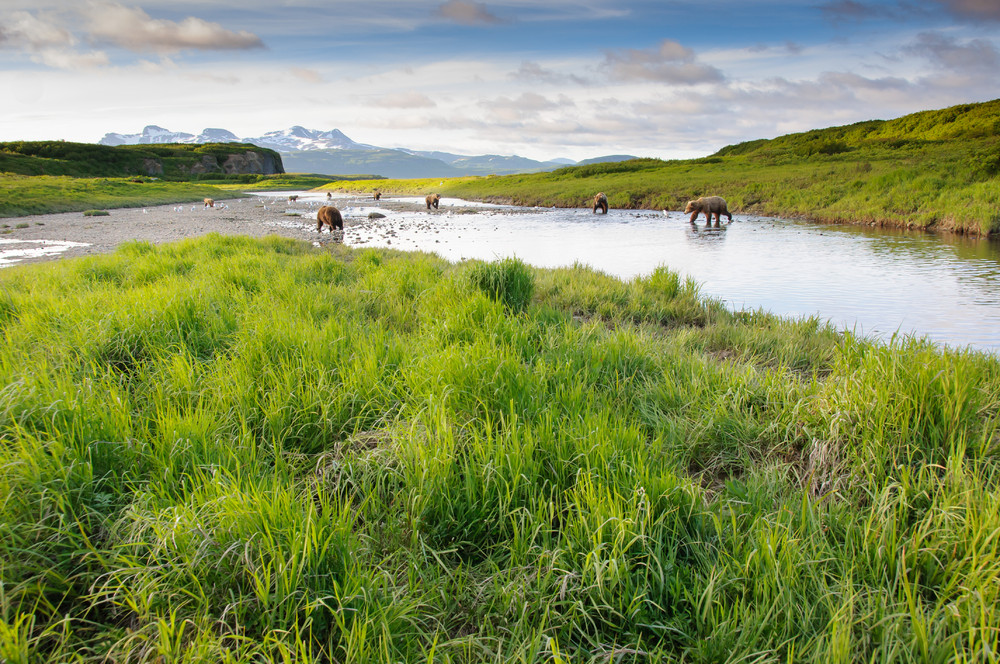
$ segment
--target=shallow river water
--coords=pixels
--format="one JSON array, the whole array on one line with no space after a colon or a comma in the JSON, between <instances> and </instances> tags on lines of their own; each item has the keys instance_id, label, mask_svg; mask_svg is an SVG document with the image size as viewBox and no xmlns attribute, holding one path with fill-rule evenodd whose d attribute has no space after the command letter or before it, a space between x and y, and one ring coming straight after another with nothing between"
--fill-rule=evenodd
<instances>
[{"instance_id":1,"label":"shallow river water","mask_svg":"<svg viewBox=\"0 0 1000 664\"><path fill-rule=\"evenodd\" d=\"M372 210L388 215L366 228L351 229L344 241L351 246L390 246L397 249L430 251L453 261L469 258L492 260L512 255L539 267L571 266L576 261L627 280L650 273L661 264L701 283L703 294L722 300L731 308L764 309L788 317L817 315L839 327L887 339L895 333L915 334L955 347L969 346L1000 353L1000 242L920 232L893 232L853 226L836 226L736 215L731 224L706 229L703 216L695 228L681 212L611 210L607 216L593 214L590 209L522 208L471 203L443 198L440 211L395 212L361 199L341 198L335 202L348 218L366 217Z\"/></svg>"}]
</instances>

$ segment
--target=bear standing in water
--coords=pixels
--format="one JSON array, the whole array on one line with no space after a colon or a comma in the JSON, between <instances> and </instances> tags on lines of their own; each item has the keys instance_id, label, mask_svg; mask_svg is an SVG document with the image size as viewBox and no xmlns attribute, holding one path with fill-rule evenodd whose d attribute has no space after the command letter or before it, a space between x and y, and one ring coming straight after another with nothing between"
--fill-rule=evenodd
<instances>
[{"instance_id":1,"label":"bear standing in water","mask_svg":"<svg viewBox=\"0 0 1000 664\"><path fill-rule=\"evenodd\" d=\"M597 194L594 198L593 203L593 212L596 214L599 208L603 214L607 214L609 208L607 199L606 194L602 192Z\"/></svg>"},{"instance_id":2,"label":"bear standing in water","mask_svg":"<svg viewBox=\"0 0 1000 664\"><path fill-rule=\"evenodd\" d=\"M438 209L439 203L441 198L440 194L433 194L427 196L425 199L428 211L433 204L434 209Z\"/></svg>"},{"instance_id":3,"label":"bear standing in water","mask_svg":"<svg viewBox=\"0 0 1000 664\"><path fill-rule=\"evenodd\" d=\"M716 196L711 196L707 197L702 197L688 202L685 208L685 213L691 213L690 223L695 224L699 213L705 213L707 224L711 224L713 213L715 216L715 226L718 227L721 221L721 215L726 215L729 221L732 222L732 217L727 208L727 203L722 197Z\"/></svg>"},{"instance_id":4,"label":"bear standing in water","mask_svg":"<svg viewBox=\"0 0 1000 664\"><path fill-rule=\"evenodd\" d=\"M330 206L321 206L317 213L317 231L321 233L324 226L329 226L332 233L334 229L343 230L343 219L341 213L336 207Z\"/></svg>"}]
</instances>

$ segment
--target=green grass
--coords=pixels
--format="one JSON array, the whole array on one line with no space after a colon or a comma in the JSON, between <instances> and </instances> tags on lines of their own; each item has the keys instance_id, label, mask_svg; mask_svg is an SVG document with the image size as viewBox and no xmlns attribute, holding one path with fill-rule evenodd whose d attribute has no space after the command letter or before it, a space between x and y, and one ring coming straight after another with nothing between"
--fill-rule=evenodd
<instances>
[{"instance_id":1,"label":"green grass","mask_svg":"<svg viewBox=\"0 0 1000 664\"><path fill-rule=\"evenodd\" d=\"M145 183L138 183L129 178L80 178L65 176L29 176L0 174L0 217L7 217L128 207L141 207L181 202L200 201L205 197L220 198L239 197L239 194L208 185L186 182L153 181Z\"/></svg>"},{"instance_id":2,"label":"green grass","mask_svg":"<svg viewBox=\"0 0 1000 664\"><path fill-rule=\"evenodd\" d=\"M995 357L900 337L885 345L836 332L813 319L783 320L759 311L731 313L666 268L627 283L582 267L539 271L516 261L450 264L433 256L337 247L327 252L285 239L210 236L173 245L125 244L116 254L0 270L0 659L6 661L337 662L710 662L997 661L1000 581L1000 364Z\"/></svg>"},{"instance_id":3,"label":"green grass","mask_svg":"<svg viewBox=\"0 0 1000 664\"><path fill-rule=\"evenodd\" d=\"M896 120L867 122L733 145L703 159L668 161L645 159L564 168L548 173L473 178L433 179L408 181L390 180L349 185L352 190L417 194L435 191L448 196L534 206L586 207L596 192L605 191L613 208L683 210L686 201L703 195L722 195L737 213L796 217L832 222L949 230L984 236L1000 232L1000 100L914 114Z\"/></svg>"},{"instance_id":4,"label":"green grass","mask_svg":"<svg viewBox=\"0 0 1000 664\"><path fill-rule=\"evenodd\" d=\"M209 183L222 189L232 191L288 191L312 189L332 183L352 179L350 176L329 176L314 174L292 173L273 175L261 175L249 174L229 176L224 179L214 179L210 177L199 178L198 182ZM363 176L367 179L371 176Z\"/></svg>"}]
</instances>

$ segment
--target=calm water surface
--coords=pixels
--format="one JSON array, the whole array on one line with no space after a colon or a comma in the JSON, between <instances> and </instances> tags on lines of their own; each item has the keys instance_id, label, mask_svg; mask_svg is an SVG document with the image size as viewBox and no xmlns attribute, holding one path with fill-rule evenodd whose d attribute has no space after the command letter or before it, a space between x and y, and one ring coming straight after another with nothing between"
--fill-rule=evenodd
<instances>
[{"instance_id":1,"label":"calm water surface","mask_svg":"<svg viewBox=\"0 0 1000 664\"><path fill-rule=\"evenodd\" d=\"M1000 242L918 232L890 232L851 226L835 226L735 215L734 222L719 229L705 227L703 219L694 229L683 213L611 210L608 215L594 215L590 209L539 209L473 204L455 199L443 199L440 211L395 213L360 199L337 200L346 217L363 217L375 210L388 216L378 221L378 230L350 230L345 237L346 244L429 251L451 260L474 258L490 260L513 255L537 267L571 266L576 261L627 280L648 274L661 264L700 283L704 294L725 301L731 308L764 309L789 317L814 315L860 334L887 338L898 332L926 337L951 346L1000 351Z\"/></svg>"}]
</instances>

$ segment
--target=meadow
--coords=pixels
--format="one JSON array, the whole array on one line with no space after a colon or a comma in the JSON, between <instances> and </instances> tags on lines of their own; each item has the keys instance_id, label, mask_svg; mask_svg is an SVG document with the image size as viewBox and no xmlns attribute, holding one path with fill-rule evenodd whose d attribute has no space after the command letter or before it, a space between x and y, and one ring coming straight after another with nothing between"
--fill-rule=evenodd
<instances>
[{"instance_id":1,"label":"meadow","mask_svg":"<svg viewBox=\"0 0 1000 664\"><path fill-rule=\"evenodd\" d=\"M953 231L982 236L1000 233L1000 100L913 114L889 121L872 121L732 145L702 159L666 161L646 159L563 168L547 173L499 176L414 180L385 180L345 185L334 183L323 188L415 194L437 193L462 198L528 206L591 207L594 194L606 191L611 208L683 210L687 201L705 195L725 196L731 212L799 218L825 222Z\"/></svg>"},{"instance_id":2,"label":"meadow","mask_svg":"<svg viewBox=\"0 0 1000 664\"><path fill-rule=\"evenodd\" d=\"M835 331L815 319L783 320L760 311L732 312L665 268L627 283L580 266L554 270L533 269L514 259L450 264L434 256L215 235L170 245L124 244L116 254L4 269L0 284L0 661L13 662L991 662L1000 650L1000 361L993 356L900 337L884 344Z\"/></svg>"}]
</instances>

